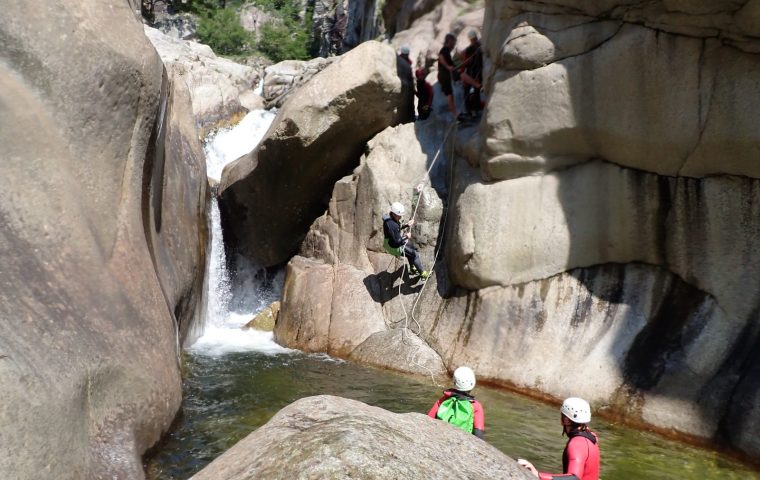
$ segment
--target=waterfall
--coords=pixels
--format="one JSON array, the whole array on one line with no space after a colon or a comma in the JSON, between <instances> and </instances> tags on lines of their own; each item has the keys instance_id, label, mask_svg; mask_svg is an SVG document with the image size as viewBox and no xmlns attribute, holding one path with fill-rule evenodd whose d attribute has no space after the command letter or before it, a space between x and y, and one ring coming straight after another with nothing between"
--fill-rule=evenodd
<instances>
[{"instance_id":1,"label":"waterfall","mask_svg":"<svg viewBox=\"0 0 760 480\"><path fill-rule=\"evenodd\" d=\"M217 199L212 197L208 207L211 224L211 240L210 257L206 274L206 314L201 336L188 348L189 352L216 356L231 352L254 351L271 354L291 351L275 344L272 333L242 328L259 311L280 297L283 276L281 272L273 280L252 266L248 270L236 272L236 281L244 283L244 290L246 297L234 299L230 273L227 268L227 261L223 241L219 209ZM266 133L275 117L275 111L255 110L249 113L235 126L212 133L206 138L204 147L209 179L218 181L225 165L254 149Z\"/></svg>"}]
</instances>

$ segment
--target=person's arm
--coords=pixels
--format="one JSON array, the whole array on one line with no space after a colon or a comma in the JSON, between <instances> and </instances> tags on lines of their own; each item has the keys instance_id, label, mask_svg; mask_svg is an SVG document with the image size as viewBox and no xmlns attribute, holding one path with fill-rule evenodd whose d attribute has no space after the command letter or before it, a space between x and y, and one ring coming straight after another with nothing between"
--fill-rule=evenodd
<instances>
[{"instance_id":1,"label":"person's arm","mask_svg":"<svg viewBox=\"0 0 760 480\"><path fill-rule=\"evenodd\" d=\"M399 224L394 221L388 221L387 223L388 231L390 235L389 242L391 247L397 248L403 245L406 240L406 236L401 235Z\"/></svg>"},{"instance_id":2,"label":"person's arm","mask_svg":"<svg viewBox=\"0 0 760 480\"><path fill-rule=\"evenodd\" d=\"M584 474L586 461L589 455L588 441L582 437L575 437L568 442L567 451L568 464L567 471L563 474L559 474L539 473L540 480L580 480Z\"/></svg>"},{"instance_id":3,"label":"person's arm","mask_svg":"<svg viewBox=\"0 0 760 480\"><path fill-rule=\"evenodd\" d=\"M480 439L484 438L485 425L484 418L484 411L482 406L478 401L473 402L474 411L473 434Z\"/></svg>"},{"instance_id":4,"label":"person's arm","mask_svg":"<svg viewBox=\"0 0 760 480\"><path fill-rule=\"evenodd\" d=\"M456 68L454 66L449 64L443 54L439 54L439 63L440 63L446 67L448 71L452 71Z\"/></svg>"},{"instance_id":5,"label":"person's arm","mask_svg":"<svg viewBox=\"0 0 760 480\"><path fill-rule=\"evenodd\" d=\"M431 408L428 413L428 416L434 419L436 418L439 407L443 399L443 397L439 399L438 399Z\"/></svg>"}]
</instances>

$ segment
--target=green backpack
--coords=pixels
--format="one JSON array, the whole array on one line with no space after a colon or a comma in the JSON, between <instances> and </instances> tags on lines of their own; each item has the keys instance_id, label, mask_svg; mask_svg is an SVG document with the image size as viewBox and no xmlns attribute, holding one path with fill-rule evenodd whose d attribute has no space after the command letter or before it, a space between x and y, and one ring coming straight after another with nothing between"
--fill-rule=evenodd
<instances>
[{"instance_id":1,"label":"green backpack","mask_svg":"<svg viewBox=\"0 0 760 480\"><path fill-rule=\"evenodd\" d=\"M474 409L470 401L452 396L442 402L439 407L436 417L461 429L468 433L473 433L474 417Z\"/></svg>"}]
</instances>

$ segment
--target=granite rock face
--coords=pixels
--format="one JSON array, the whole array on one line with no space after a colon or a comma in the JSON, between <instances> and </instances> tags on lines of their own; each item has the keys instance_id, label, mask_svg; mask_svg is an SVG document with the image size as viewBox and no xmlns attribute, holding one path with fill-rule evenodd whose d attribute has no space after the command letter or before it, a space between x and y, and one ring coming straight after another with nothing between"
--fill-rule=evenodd
<instances>
[{"instance_id":1,"label":"granite rock face","mask_svg":"<svg viewBox=\"0 0 760 480\"><path fill-rule=\"evenodd\" d=\"M284 262L296 252L310 225L321 213L333 184L355 166L369 139L387 126L397 124L405 115L406 97L412 93L404 89L396 68L396 55L392 48L377 42L367 42L339 58L296 91L281 109L268 133L256 149L225 168L219 188L222 221L227 248L264 267Z\"/></svg>"},{"instance_id":2,"label":"granite rock face","mask_svg":"<svg viewBox=\"0 0 760 480\"><path fill-rule=\"evenodd\" d=\"M261 76L254 67L239 64L225 58L217 57L209 46L190 40L183 40L165 34L146 25L145 32L166 66L167 70L186 82L191 95L193 111L198 125L204 133L218 123L226 121L238 114L257 108L263 108L263 101L254 91Z\"/></svg>"},{"instance_id":3,"label":"granite rock face","mask_svg":"<svg viewBox=\"0 0 760 480\"><path fill-rule=\"evenodd\" d=\"M302 478L307 471L309 478L360 479L443 478L453 477L485 480L493 478L523 480L531 478L516 462L485 442L452 426L417 413L397 414L353 400L330 396L316 396L301 399L282 409L266 424L242 440L194 476L192 480L222 480L285 479ZM451 445L457 445L457 455L451 455Z\"/></svg>"},{"instance_id":4,"label":"granite rock face","mask_svg":"<svg viewBox=\"0 0 760 480\"><path fill-rule=\"evenodd\" d=\"M206 197L205 167L185 87L166 76L161 61L143 33L142 25L127 2L58 1L41 4L5 3L0 29L4 47L0 64L0 140L3 146L0 186L0 377L4 398L0 405L0 432L7 455L0 457L0 478L93 478L143 479L141 456L169 426L180 406L181 390L177 348L184 334L188 336L200 296L205 261Z\"/></svg>"},{"instance_id":5,"label":"granite rock face","mask_svg":"<svg viewBox=\"0 0 760 480\"><path fill-rule=\"evenodd\" d=\"M428 263L432 245L443 246L443 259L425 288L390 294L394 282L366 283L366 293L344 288L336 272L350 268L381 276L393 258L382 252L381 215L395 198L410 203L403 189L413 188L415 180L382 176L376 172L419 162L416 143L405 150L374 151L389 140L384 132L374 140L361 168L336 184L327 214L316 221L291 266L299 275L288 276L282 314L299 326L307 316L302 277L330 289L312 315L309 341L321 348L332 348L325 338L335 312L353 312L351 355L359 359L363 343L382 339L415 306L412 330L442 360L446 370L467 363L485 380L559 398L572 394L588 397L594 406L663 429L717 441L756 456L760 451L756 428L760 419L760 370L756 369L760 332L760 295L751 286L760 281L760 259L752 248L760 232L760 152L758 79L760 39L752 25L757 13L755 2L627 1L494 1L486 1L483 31L488 106L481 124L452 133L455 146L444 151L451 176L439 208L449 213L422 221L415 237ZM361 360L406 371L416 367L411 361L384 362ZM276 333L287 344L286 331Z\"/></svg>"},{"instance_id":6,"label":"granite rock face","mask_svg":"<svg viewBox=\"0 0 760 480\"><path fill-rule=\"evenodd\" d=\"M408 275L401 261L385 253L383 246L382 218L394 201L401 201L412 211L418 204L416 216L419 226L414 229L412 238L422 254L425 267L431 267L442 211L446 170L443 152L438 151L444 139L443 124L432 120L422 123L406 124L385 130L369 143L367 153L354 173L336 183L327 213L315 221L301 246L300 255L289 261L283 295L283 306L275 331L275 339L284 345L308 351L324 352L385 368L446 377L446 369L440 356L414 334L419 332L413 294L422 290L422 283ZM416 191L420 183L424 186L421 194Z\"/></svg>"}]
</instances>

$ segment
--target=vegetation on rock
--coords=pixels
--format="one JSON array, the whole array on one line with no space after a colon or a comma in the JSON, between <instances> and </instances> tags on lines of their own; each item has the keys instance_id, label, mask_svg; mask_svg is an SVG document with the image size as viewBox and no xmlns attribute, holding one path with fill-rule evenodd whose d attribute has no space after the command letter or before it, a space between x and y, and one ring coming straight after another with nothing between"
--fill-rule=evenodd
<instances>
[{"instance_id":1,"label":"vegetation on rock","mask_svg":"<svg viewBox=\"0 0 760 480\"><path fill-rule=\"evenodd\" d=\"M176 0L171 4L175 10L194 12L199 18L197 34L201 42L209 45L217 54L228 55L262 54L275 62L290 59L306 60L313 57L314 50L311 30L313 5L303 9L300 0L255 0L246 2L242 0ZM260 8L271 14L272 20L262 26L258 40L240 25L239 7L250 4Z\"/></svg>"}]
</instances>

